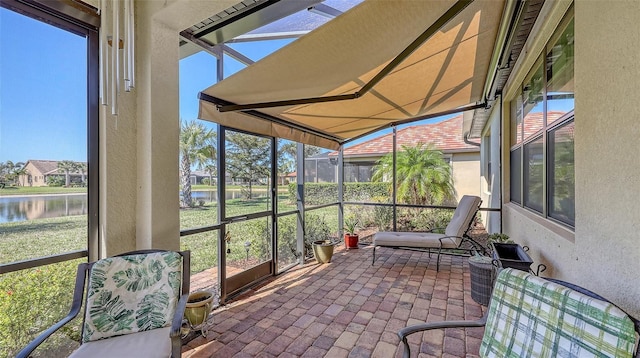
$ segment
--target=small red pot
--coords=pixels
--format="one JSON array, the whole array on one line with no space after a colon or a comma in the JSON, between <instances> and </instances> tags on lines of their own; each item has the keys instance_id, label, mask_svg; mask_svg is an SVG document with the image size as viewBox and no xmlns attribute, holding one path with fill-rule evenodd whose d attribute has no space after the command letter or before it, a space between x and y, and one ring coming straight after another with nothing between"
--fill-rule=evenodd
<instances>
[{"instance_id":1,"label":"small red pot","mask_svg":"<svg viewBox=\"0 0 640 358\"><path fill-rule=\"evenodd\" d=\"M345 234L344 237L345 245L347 249L357 249L358 247L359 235L357 234Z\"/></svg>"}]
</instances>

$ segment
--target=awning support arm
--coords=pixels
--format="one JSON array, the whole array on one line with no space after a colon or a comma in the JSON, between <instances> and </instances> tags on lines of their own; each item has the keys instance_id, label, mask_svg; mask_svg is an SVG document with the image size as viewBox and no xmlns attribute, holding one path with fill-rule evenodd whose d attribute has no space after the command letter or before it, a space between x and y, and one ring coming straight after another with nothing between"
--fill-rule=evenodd
<instances>
[{"instance_id":1,"label":"awning support arm","mask_svg":"<svg viewBox=\"0 0 640 358\"><path fill-rule=\"evenodd\" d=\"M262 112L253 110L243 110L242 112L247 115L272 122L313 135L339 143L343 139L321 131L315 130L296 124ZM198 93L198 99L218 106L231 104L232 103L216 97L208 95L202 92Z\"/></svg>"},{"instance_id":2,"label":"awning support arm","mask_svg":"<svg viewBox=\"0 0 640 358\"><path fill-rule=\"evenodd\" d=\"M472 0L459 0L441 16L375 76L358 91L352 94L339 95L335 96L317 97L298 99L267 102L244 104L240 104L218 105L217 109L221 112L239 111L295 105L318 103L339 101L356 99L362 96L372 89L375 85L390 73L419 47L430 38L470 4L474 1Z\"/></svg>"}]
</instances>

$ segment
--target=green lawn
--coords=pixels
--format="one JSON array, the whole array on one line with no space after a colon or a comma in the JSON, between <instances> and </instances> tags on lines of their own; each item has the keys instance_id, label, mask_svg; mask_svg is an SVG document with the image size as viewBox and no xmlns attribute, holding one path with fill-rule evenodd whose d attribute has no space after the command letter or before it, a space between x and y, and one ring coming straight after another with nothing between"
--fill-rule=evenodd
<instances>
[{"instance_id":1,"label":"green lawn","mask_svg":"<svg viewBox=\"0 0 640 358\"><path fill-rule=\"evenodd\" d=\"M70 188L58 187L50 187L44 186L42 187L6 187L0 190L0 196L15 195L27 195L58 194L81 193L87 193L87 187L74 187Z\"/></svg>"}]
</instances>

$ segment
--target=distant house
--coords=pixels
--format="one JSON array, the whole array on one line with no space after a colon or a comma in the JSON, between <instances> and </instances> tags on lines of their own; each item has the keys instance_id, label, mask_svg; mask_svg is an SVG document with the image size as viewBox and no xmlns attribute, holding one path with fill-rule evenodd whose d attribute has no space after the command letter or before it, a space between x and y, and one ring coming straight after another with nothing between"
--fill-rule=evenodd
<instances>
[{"instance_id":1,"label":"distant house","mask_svg":"<svg viewBox=\"0 0 640 358\"><path fill-rule=\"evenodd\" d=\"M201 184L203 184L203 180L207 178L207 182L210 178L212 178L214 183L215 183L217 179L217 175L215 173L211 176L209 172L197 170L192 170L190 176L190 181L192 185Z\"/></svg>"},{"instance_id":2,"label":"distant house","mask_svg":"<svg viewBox=\"0 0 640 358\"><path fill-rule=\"evenodd\" d=\"M403 146L413 147L419 143L432 144L444 154L444 158L451 164L456 192L458 199L463 195L467 194L480 195L480 183L478 178L480 171L480 147L465 142L462 137L462 114L450 119L436 123L410 126L397 130L397 145L399 152ZM389 133L378 137L352 146L344 150L344 182L370 182L377 161L385 155L392 152L393 142L393 134ZM337 151L330 154L330 157L337 155Z\"/></svg>"},{"instance_id":3,"label":"distant house","mask_svg":"<svg viewBox=\"0 0 640 358\"><path fill-rule=\"evenodd\" d=\"M59 161L49 160L28 160L24 167L24 174L21 174L18 179L20 186L47 186L49 182L52 178L59 178L64 181L65 174L64 171L59 169L58 166ZM83 179L87 179L84 174L78 170L73 172L69 173L71 183L82 183ZM86 167L86 163L78 163L81 164L85 164Z\"/></svg>"}]
</instances>

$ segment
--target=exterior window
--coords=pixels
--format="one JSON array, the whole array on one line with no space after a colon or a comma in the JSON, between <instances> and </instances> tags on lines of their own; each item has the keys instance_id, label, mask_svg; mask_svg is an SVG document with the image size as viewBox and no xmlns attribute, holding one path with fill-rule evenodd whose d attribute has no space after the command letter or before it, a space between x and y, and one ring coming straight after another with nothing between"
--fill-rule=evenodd
<instances>
[{"instance_id":1,"label":"exterior window","mask_svg":"<svg viewBox=\"0 0 640 358\"><path fill-rule=\"evenodd\" d=\"M564 31L560 32L556 39L551 41L553 45L549 47L546 58L547 78L547 125L550 125L574 108L574 22L572 18L567 25Z\"/></svg>"},{"instance_id":2,"label":"exterior window","mask_svg":"<svg viewBox=\"0 0 640 358\"><path fill-rule=\"evenodd\" d=\"M511 127L511 185L510 189L511 201L534 211L544 216L574 227L575 223L574 118L574 21L571 9L570 14L565 18L550 39L545 50L523 81L520 93L510 101Z\"/></svg>"},{"instance_id":3,"label":"exterior window","mask_svg":"<svg viewBox=\"0 0 640 358\"><path fill-rule=\"evenodd\" d=\"M511 181L510 192L511 202L522 203L521 188L521 148L519 147L511 151L510 155L511 171Z\"/></svg>"},{"instance_id":4,"label":"exterior window","mask_svg":"<svg viewBox=\"0 0 640 358\"><path fill-rule=\"evenodd\" d=\"M548 178L550 197L548 207L549 216L575 226L575 182L574 159L574 122L571 121L549 132L548 138L549 144L549 157L552 162L550 166L550 170Z\"/></svg>"},{"instance_id":5,"label":"exterior window","mask_svg":"<svg viewBox=\"0 0 640 358\"><path fill-rule=\"evenodd\" d=\"M524 164L523 168L524 172L524 205L539 212L542 212L543 202L543 141L542 137L540 137L524 145Z\"/></svg>"},{"instance_id":6,"label":"exterior window","mask_svg":"<svg viewBox=\"0 0 640 358\"><path fill-rule=\"evenodd\" d=\"M511 103L511 144L520 144L522 141L522 124L523 116L522 112L523 108L522 103L522 96L518 95Z\"/></svg>"},{"instance_id":7,"label":"exterior window","mask_svg":"<svg viewBox=\"0 0 640 358\"><path fill-rule=\"evenodd\" d=\"M543 102L544 94L544 77L542 62L539 61L529 75L527 80L525 80L522 90L522 102L524 118L523 123L524 127L523 132L524 139L525 141L538 133L544 127L543 118L543 113L544 106Z\"/></svg>"}]
</instances>

